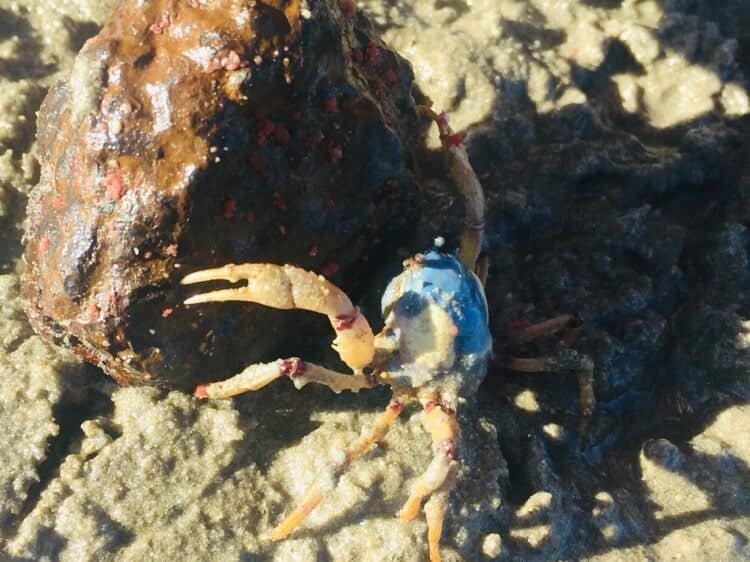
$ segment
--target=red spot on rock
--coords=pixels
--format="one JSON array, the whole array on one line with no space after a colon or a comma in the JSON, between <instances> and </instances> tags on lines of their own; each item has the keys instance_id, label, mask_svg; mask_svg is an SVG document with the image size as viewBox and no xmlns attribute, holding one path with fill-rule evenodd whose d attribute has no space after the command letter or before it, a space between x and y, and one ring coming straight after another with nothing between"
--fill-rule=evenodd
<instances>
[{"instance_id":1,"label":"red spot on rock","mask_svg":"<svg viewBox=\"0 0 750 562\"><path fill-rule=\"evenodd\" d=\"M153 24L149 26L149 31L155 34L161 34L170 26L172 22L171 15L167 12L163 12L160 21Z\"/></svg>"},{"instance_id":2,"label":"red spot on rock","mask_svg":"<svg viewBox=\"0 0 750 562\"><path fill-rule=\"evenodd\" d=\"M268 138L274 133L275 129L275 125L271 120L267 119L262 119L256 126L255 135L255 139L258 144L262 145L266 144Z\"/></svg>"},{"instance_id":3,"label":"red spot on rock","mask_svg":"<svg viewBox=\"0 0 750 562\"><path fill-rule=\"evenodd\" d=\"M223 218L228 219L234 217L237 209L237 204L235 200L230 198L223 201Z\"/></svg>"},{"instance_id":4,"label":"red spot on rock","mask_svg":"<svg viewBox=\"0 0 750 562\"><path fill-rule=\"evenodd\" d=\"M324 107L325 111L329 113L333 113L337 111L338 107L336 98L332 96L329 96L324 99Z\"/></svg>"},{"instance_id":5,"label":"red spot on rock","mask_svg":"<svg viewBox=\"0 0 750 562\"><path fill-rule=\"evenodd\" d=\"M380 94L386 90L386 85L384 80L379 77L376 77L371 80L371 87L376 93Z\"/></svg>"},{"instance_id":6,"label":"red spot on rock","mask_svg":"<svg viewBox=\"0 0 750 562\"><path fill-rule=\"evenodd\" d=\"M233 71L245 66L247 66L247 62L242 60L239 54L235 50L230 50L227 56L221 60L223 67L227 70Z\"/></svg>"},{"instance_id":7,"label":"red spot on rock","mask_svg":"<svg viewBox=\"0 0 750 562\"><path fill-rule=\"evenodd\" d=\"M329 149L329 160L332 165L336 165L343 156L343 152L340 146L333 145Z\"/></svg>"},{"instance_id":8,"label":"red spot on rock","mask_svg":"<svg viewBox=\"0 0 750 562\"><path fill-rule=\"evenodd\" d=\"M276 124L274 128L274 137L278 144L282 145L286 145L289 141L290 137L288 130L282 125Z\"/></svg>"},{"instance_id":9,"label":"red spot on rock","mask_svg":"<svg viewBox=\"0 0 750 562\"><path fill-rule=\"evenodd\" d=\"M322 266L321 271L324 277L330 277L336 274L339 270L339 265L334 262L327 262Z\"/></svg>"},{"instance_id":10,"label":"red spot on rock","mask_svg":"<svg viewBox=\"0 0 750 562\"><path fill-rule=\"evenodd\" d=\"M273 193L273 201L276 208L284 212L288 210L286 202L282 195L278 191Z\"/></svg>"},{"instance_id":11,"label":"red spot on rock","mask_svg":"<svg viewBox=\"0 0 750 562\"><path fill-rule=\"evenodd\" d=\"M174 309L172 308L166 308L162 310L161 316L164 318L171 316L174 311Z\"/></svg>"},{"instance_id":12,"label":"red spot on rock","mask_svg":"<svg viewBox=\"0 0 750 562\"><path fill-rule=\"evenodd\" d=\"M95 322L99 319L100 309L96 303L92 302L87 305L86 311L86 318L88 322Z\"/></svg>"},{"instance_id":13,"label":"red spot on rock","mask_svg":"<svg viewBox=\"0 0 750 562\"><path fill-rule=\"evenodd\" d=\"M165 251L167 255L173 257L177 257L178 253L178 245L176 244L170 244L170 245L166 247Z\"/></svg>"},{"instance_id":14,"label":"red spot on rock","mask_svg":"<svg viewBox=\"0 0 750 562\"><path fill-rule=\"evenodd\" d=\"M116 291L112 291L107 298L107 308L108 312L116 314L120 313L119 312L119 307L120 303L119 298ZM125 338L125 335L123 331L122 337Z\"/></svg>"},{"instance_id":15,"label":"red spot on rock","mask_svg":"<svg viewBox=\"0 0 750 562\"><path fill-rule=\"evenodd\" d=\"M118 201L123 195L125 191L125 187L122 178L118 172L108 172L104 179L104 184L107 195L114 201Z\"/></svg>"},{"instance_id":16,"label":"red spot on rock","mask_svg":"<svg viewBox=\"0 0 750 562\"><path fill-rule=\"evenodd\" d=\"M53 207L56 211L62 211L65 207L65 200L62 196L58 196L54 198L52 203Z\"/></svg>"},{"instance_id":17,"label":"red spot on rock","mask_svg":"<svg viewBox=\"0 0 750 562\"><path fill-rule=\"evenodd\" d=\"M379 47L375 43L370 43L365 50L365 56L367 63L372 65L376 65L380 62L381 58L381 52Z\"/></svg>"},{"instance_id":18,"label":"red spot on rock","mask_svg":"<svg viewBox=\"0 0 750 562\"><path fill-rule=\"evenodd\" d=\"M201 384L196 386L196 388L194 392L194 396L198 397L203 399L208 398L207 391L207 385L203 384Z\"/></svg>"},{"instance_id":19,"label":"red spot on rock","mask_svg":"<svg viewBox=\"0 0 750 562\"><path fill-rule=\"evenodd\" d=\"M348 17L352 17L356 12L356 8L351 0L339 0L338 4L341 11L344 16Z\"/></svg>"},{"instance_id":20,"label":"red spot on rock","mask_svg":"<svg viewBox=\"0 0 750 562\"><path fill-rule=\"evenodd\" d=\"M42 255L46 255L48 252L50 245L50 241L49 237L45 236L44 236L40 239L39 244L39 251Z\"/></svg>"}]
</instances>

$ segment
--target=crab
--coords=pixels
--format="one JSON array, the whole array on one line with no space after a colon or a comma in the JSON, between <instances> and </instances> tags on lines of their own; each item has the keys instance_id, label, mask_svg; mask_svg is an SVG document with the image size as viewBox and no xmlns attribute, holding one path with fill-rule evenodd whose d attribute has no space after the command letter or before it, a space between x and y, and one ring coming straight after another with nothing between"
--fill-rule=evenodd
<instances>
[{"instance_id":1,"label":"crab","mask_svg":"<svg viewBox=\"0 0 750 562\"><path fill-rule=\"evenodd\" d=\"M440 545L445 511L460 468L461 437L456 412L463 400L476 392L485 375L493 346L484 287L488 262L480 253L483 241L485 200L482 187L470 164L460 136L453 133L444 114L437 115L429 106L421 109L437 125L450 166L450 173L465 199L466 218L457 255L442 251L442 239L436 239L435 247L404 261L404 270L389 283L380 301L385 327L376 335L365 317L344 292L321 275L294 266L265 263L232 264L191 273L182 279L183 285L222 280L234 283L245 280L246 285L197 294L185 300L186 305L231 301L246 301L280 309L302 309L326 315L337 336L331 345L353 373L343 373L294 357L251 365L227 380L197 386L195 396L207 399L221 399L260 390L279 378L289 378L298 390L311 382L326 386L336 393L363 390L387 384L394 395L368 432L349 445L336 466L330 466L330 478L319 478L297 505L266 537L273 541L289 537L334 488L341 475L383 438L407 405L418 402L423 410L422 424L432 439L433 460L413 484L411 492L398 515L404 522L417 518L423 503L427 525L430 562L440 562ZM580 324L572 316L562 316L515 331L516 340L525 341L561 330L563 351L549 358L512 358L505 362L506 368L526 372L574 369L580 376L582 413L589 415L593 406L590 360L570 349Z\"/></svg>"}]
</instances>

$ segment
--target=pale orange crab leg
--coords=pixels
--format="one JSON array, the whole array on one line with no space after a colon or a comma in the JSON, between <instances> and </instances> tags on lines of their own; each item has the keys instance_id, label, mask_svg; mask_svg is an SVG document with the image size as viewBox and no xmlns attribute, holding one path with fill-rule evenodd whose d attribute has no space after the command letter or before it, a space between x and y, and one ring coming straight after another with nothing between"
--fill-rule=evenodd
<instances>
[{"instance_id":1,"label":"pale orange crab leg","mask_svg":"<svg viewBox=\"0 0 750 562\"><path fill-rule=\"evenodd\" d=\"M441 140L448 157L451 177L458 187L465 200L466 213L464 230L461 236L459 254L461 260L470 270L475 271L484 240L485 212L485 198L483 189L479 180L472 167L462 141L462 135L453 132L444 113L438 114L430 107L421 105L420 110L438 125Z\"/></svg>"},{"instance_id":2,"label":"pale orange crab leg","mask_svg":"<svg viewBox=\"0 0 750 562\"><path fill-rule=\"evenodd\" d=\"M424 406L425 412L423 422L425 428L431 436L433 443L434 458L426 470L417 480L408 499L399 513L401 519L407 521L415 518L425 497L431 496L425 507L428 526L428 539L430 550L430 562L440 562L439 543L441 536L447 497L455 484L455 477L459 467L459 432L457 419L454 411L431 400L426 400Z\"/></svg>"},{"instance_id":3,"label":"pale orange crab leg","mask_svg":"<svg viewBox=\"0 0 750 562\"><path fill-rule=\"evenodd\" d=\"M393 398L384 412L379 415L370 431L362 436L347 450L344 462L333 468L333 477L325 489L319 486L315 486L305 494L299 505L276 527L268 534L268 538L275 541L285 539L297 528L322 500L326 492L330 491L341 476L376 443L382 440L387 432L399 416L403 409L403 404L400 400Z\"/></svg>"},{"instance_id":4,"label":"pale orange crab leg","mask_svg":"<svg viewBox=\"0 0 750 562\"><path fill-rule=\"evenodd\" d=\"M238 374L226 380L204 385L200 385L196 388L195 395L199 397L215 399L226 398L247 392L253 392L259 390L279 378L285 376L290 378L298 390L310 382L328 386L335 394L345 390L356 392L364 388L370 388L374 387L374 381L361 373L351 374L343 374L297 358L287 358L268 363L261 363L250 365Z\"/></svg>"},{"instance_id":5,"label":"pale orange crab leg","mask_svg":"<svg viewBox=\"0 0 750 562\"><path fill-rule=\"evenodd\" d=\"M280 266L273 264L262 263L237 265L232 264L217 268L194 272L184 277L181 284L191 284L217 280L235 282L246 279L247 285L242 287L219 290L193 296L184 301L188 305L210 302L237 301L248 301L279 309L303 309L327 315L337 335L332 345L339 354L343 362L357 372L371 363L374 356L374 335L368 322L343 291L328 281L323 276L289 265Z\"/></svg>"},{"instance_id":6,"label":"pale orange crab leg","mask_svg":"<svg viewBox=\"0 0 750 562\"><path fill-rule=\"evenodd\" d=\"M442 532L448 493L444 491L439 491L432 494L424 508L428 529L428 541L430 562L440 562L441 558L439 546Z\"/></svg>"},{"instance_id":7,"label":"pale orange crab leg","mask_svg":"<svg viewBox=\"0 0 750 562\"><path fill-rule=\"evenodd\" d=\"M582 321L577 315L564 314L535 324L529 325L510 334L515 341L520 343L529 342L542 337L563 331L563 343L567 346L572 346L580 330Z\"/></svg>"},{"instance_id":8,"label":"pale orange crab leg","mask_svg":"<svg viewBox=\"0 0 750 562\"><path fill-rule=\"evenodd\" d=\"M576 373L579 387L579 407L581 414L586 417L592 415L595 405L595 396L593 386L594 365L592 360L586 355L564 347L557 352L557 354L545 357L525 358L511 358L503 365L508 369L519 372L528 373L538 373L572 371Z\"/></svg>"}]
</instances>

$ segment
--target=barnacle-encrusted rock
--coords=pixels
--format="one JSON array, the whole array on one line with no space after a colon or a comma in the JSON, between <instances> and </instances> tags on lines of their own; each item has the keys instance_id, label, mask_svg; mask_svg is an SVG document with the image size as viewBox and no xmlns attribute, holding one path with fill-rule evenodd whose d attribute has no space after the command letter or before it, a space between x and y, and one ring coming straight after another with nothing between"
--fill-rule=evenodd
<instances>
[{"instance_id":1,"label":"barnacle-encrusted rock","mask_svg":"<svg viewBox=\"0 0 750 562\"><path fill-rule=\"evenodd\" d=\"M39 113L38 134L42 176L30 199L26 251L25 297L32 326L47 338L66 343L122 383L146 383L187 388L200 379L223 377L269 350L289 328L288 316L247 304L184 309L178 280L189 271L229 262L270 261L321 270L354 293L387 245L411 220L408 202L415 192L408 158L420 127L412 96L413 73L406 62L385 47L350 2L329 0L178 0L124 1L117 4L101 32L85 44L69 77L51 90Z\"/></svg>"}]
</instances>

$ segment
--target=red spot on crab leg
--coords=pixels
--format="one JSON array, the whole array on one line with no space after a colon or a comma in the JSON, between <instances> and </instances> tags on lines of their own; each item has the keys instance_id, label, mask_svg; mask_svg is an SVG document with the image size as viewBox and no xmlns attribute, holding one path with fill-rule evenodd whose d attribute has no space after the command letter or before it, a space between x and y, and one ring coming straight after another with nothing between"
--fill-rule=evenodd
<instances>
[{"instance_id":1,"label":"red spot on crab leg","mask_svg":"<svg viewBox=\"0 0 750 562\"><path fill-rule=\"evenodd\" d=\"M464 135L463 133L456 133L448 135L442 137L443 142L447 146L459 146L463 143Z\"/></svg>"},{"instance_id":2,"label":"red spot on crab leg","mask_svg":"<svg viewBox=\"0 0 750 562\"><path fill-rule=\"evenodd\" d=\"M334 327L336 331L341 331L349 329L350 330L356 319L356 315L349 315L345 316L336 316L336 323Z\"/></svg>"},{"instance_id":3,"label":"red spot on crab leg","mask_svg":"<svg viewBox=\"0 0 750 562\"><path fill-rule=\"evenodd\" d=\"M388 410L393 413L398 415L399 414L403 411L404 407L403 403L399 400L394 398L389 404L388 406Z\"/></svg>"},{"instance_id":4,"label":"red spot on crab leg","mask_svg":"<svg viewBox=\"0 0 750 562\"><path fill-rule=\"evenodd\" d=\"M304 373L306 369L306 364L302 359L296 358L292 358L288 359L282 360L279 368L282 374L291 378L292 378L296 375Z\"/></svg>"}]
</instances>

